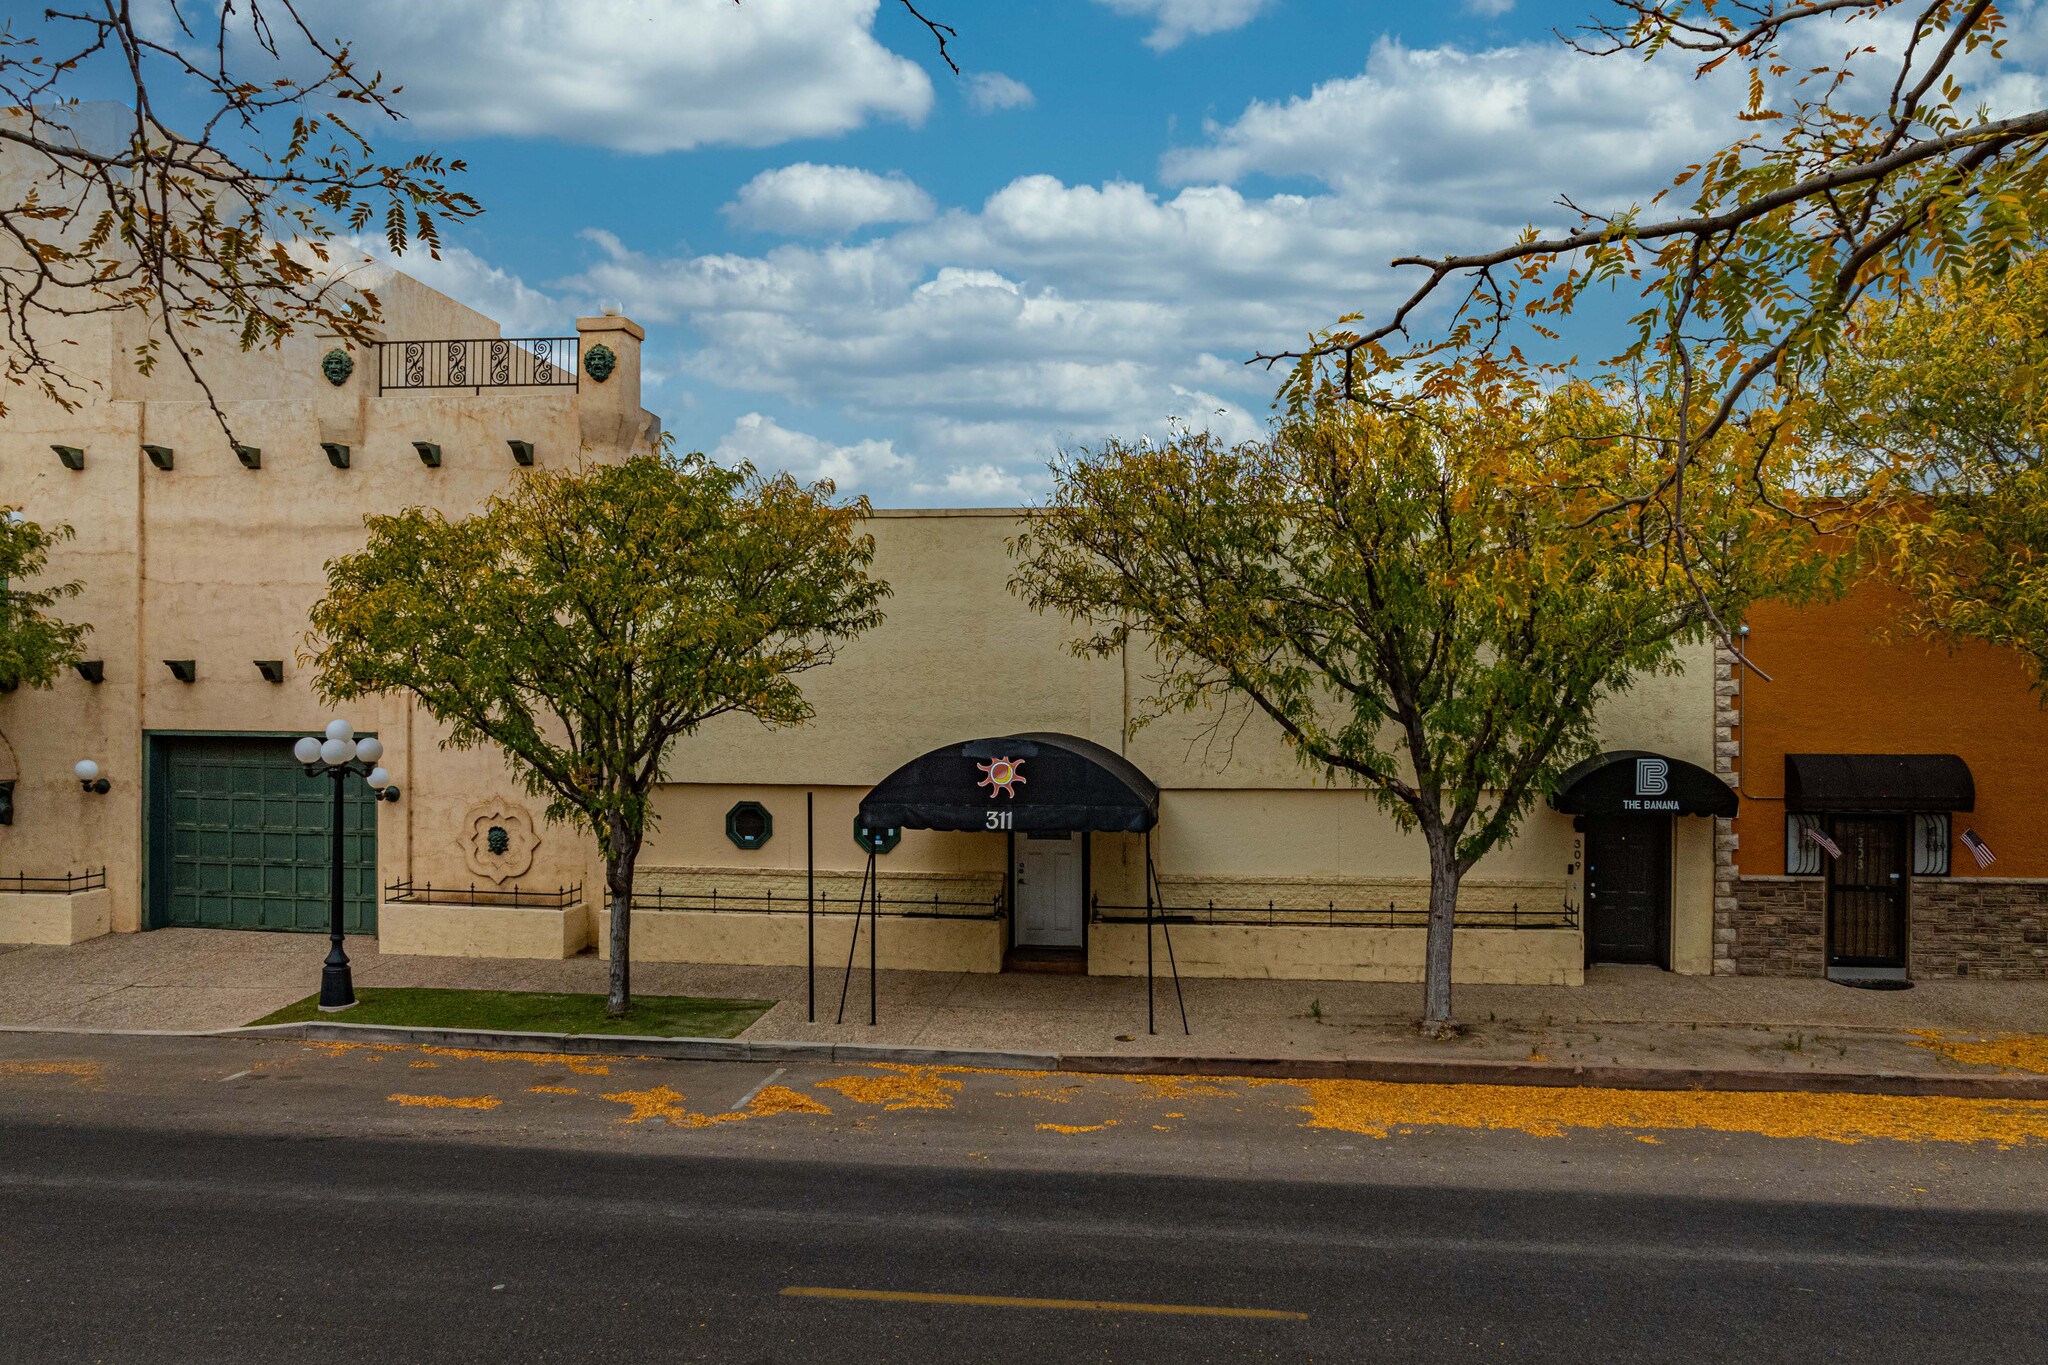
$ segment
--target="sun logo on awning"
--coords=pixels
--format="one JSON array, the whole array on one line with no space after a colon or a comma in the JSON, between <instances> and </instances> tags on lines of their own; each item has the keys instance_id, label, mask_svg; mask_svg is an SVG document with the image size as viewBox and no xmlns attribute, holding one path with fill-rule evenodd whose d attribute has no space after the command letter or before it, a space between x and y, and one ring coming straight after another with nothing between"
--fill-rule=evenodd
<instances>
[{"instance_id":1,"label":"sun logo on awning","mask_svg":"<svg viewBox=\"0 0 2048 1365\"><path fill-rule=\"evenodd\" d=\"M1014 784L1026 782L1020 771L1024 760L1000 756L987 763L978 763L977 766L984 776L976 785L988 787L991 796L998 794L1015 797Z\"/></svg>"}]
</instances>

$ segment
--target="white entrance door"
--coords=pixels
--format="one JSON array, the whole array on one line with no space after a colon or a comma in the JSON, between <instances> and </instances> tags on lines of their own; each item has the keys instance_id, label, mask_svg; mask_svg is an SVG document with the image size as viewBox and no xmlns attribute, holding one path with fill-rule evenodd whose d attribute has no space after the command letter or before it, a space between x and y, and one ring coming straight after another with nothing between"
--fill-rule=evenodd
<instances>
[{"instance_id":1,"label":"white entrance door","mask_svg":"<svg viewBox=\"0 0 2048 1365\"><path fill-rule=\"evenodd\" d=\"M1017 942L1020 946L1080 947L1083 943L1082 836L1028 834L1017 837L1015 878Z\"/></svg>"}]
</instances>

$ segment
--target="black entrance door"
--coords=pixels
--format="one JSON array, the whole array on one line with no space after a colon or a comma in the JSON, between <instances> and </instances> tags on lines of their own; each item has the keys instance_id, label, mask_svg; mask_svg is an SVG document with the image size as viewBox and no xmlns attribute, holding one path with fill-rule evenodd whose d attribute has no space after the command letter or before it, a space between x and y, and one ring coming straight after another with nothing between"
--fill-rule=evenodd
<instances>
[{"instance_id":1,"label":"black entrance door","mask_svg":"<svg viewBox=\"0 0 2048 1365\"><path fill-rule=\"evenodd\" d=\"M1842 852L1828 862L1828 959L1831 966L1905 968L1907 947L1906 912L1908 839L1903 818L1834 816L1831 821L1831 835Z\"/></svg>"},{"instance_id":2,"label":"black entrance door","mask_svg":"<svg viewBox=\"0 0 2048 1365\"><path fill-rule=\"evenodd\" d=\"M1668 901L1671 818L1663 815L1607 815L1587 818L1585 883L1587 959L1589 963L1638 963L1666 965L1669 915Z\"/></svg>"}]
</instances>

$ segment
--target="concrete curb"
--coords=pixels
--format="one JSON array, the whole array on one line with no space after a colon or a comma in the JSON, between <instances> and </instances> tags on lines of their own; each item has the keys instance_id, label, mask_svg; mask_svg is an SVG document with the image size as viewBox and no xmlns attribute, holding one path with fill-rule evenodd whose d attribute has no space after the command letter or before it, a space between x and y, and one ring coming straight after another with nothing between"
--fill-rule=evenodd
<instances>
[{"instance_id":1,"label":"concrete curb","mask_svg":"<svg viewBox=\"0 0 2048 1365\"><path fill-rule=\"evenodd\" d=\"M801 1063L882 1064L1125 1075L1184 1075L1286 1080L1346 1079L1399 1084L1477 1084L1560 1088L1585 1087L1654 1091L1789 1092L2048 1101L2048 1075L1966 1075L1908 1072L1779 1072L1758 1070L1617 1066L1562 1066L1537 1063L1371 1058L1334 1059L1063 1054L927 1048L859 1043L817 1043L419 1028L318 1022L259 1026L183 1036L427 1045L494 1051L541 1051L576 1055L615 1054L674 1059Z\"/></svg>"}]
</instances>

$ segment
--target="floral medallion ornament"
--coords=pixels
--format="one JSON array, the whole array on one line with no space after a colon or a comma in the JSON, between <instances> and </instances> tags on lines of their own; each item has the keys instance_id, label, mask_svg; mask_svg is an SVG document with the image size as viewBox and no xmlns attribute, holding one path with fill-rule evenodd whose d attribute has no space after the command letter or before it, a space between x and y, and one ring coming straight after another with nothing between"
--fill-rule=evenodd
<instances>
[{"instance_id":1,"label":"floral medallion ornament","mask_svg":"<svg viewBox=\"0 0 2048 1365\"><path fill-rule=\"evenodd\" d=\"M355 365L352 357L346 350L337 347L328 351L323 357L320 364L322 374L333 385L340 388L352 375Z\"/></svg>"},{"instance_id":2,"label":"floral medallion ornament","mask_svg":"<svg viewBox=\"0 0 2048 1365\"><path fill-rule=\"evenodd\" d=\"M1020 770L1026 760L1000 757L976 765L983 775L976 785L988 787L990 796L1001 795L1015 797L1014 785L1026 782Z\"/></svg>"},{"instance_id":3,"label":"floral medallion ornament","mask_svg":"<svg viewBox=\"0 0 2048 1365\"><path fill-rule=\"evenodd\" d=\"M459 842L468 870L477 877L500 884L526 874L532 866L539 842L532 816L522 805L502 800L490 800L471 807L465 814Z\"/></svg>"},{"instance_id":4,"label":"floral medallion ornament","mask_svg":"<svg viewBox=\"0 0 2048 1365\"><path fill-rule=\"evenodd\" d=\"M617 357L611 349L601 342L590 347L584 355L583 367L586 373L597 383L604 383L616 369Z\"/></svg>"}]
</instances>

